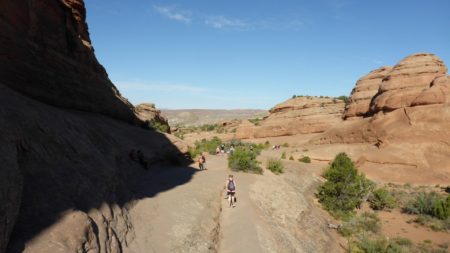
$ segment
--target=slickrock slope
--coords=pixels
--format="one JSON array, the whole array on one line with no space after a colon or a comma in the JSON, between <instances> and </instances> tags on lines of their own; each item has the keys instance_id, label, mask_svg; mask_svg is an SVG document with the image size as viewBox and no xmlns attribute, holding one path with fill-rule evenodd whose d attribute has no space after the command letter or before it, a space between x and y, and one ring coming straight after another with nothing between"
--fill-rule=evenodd
<instances>
[{"instance_id":1,"label":"slickrock slope","mask_svg":"<svg viewBox=\"0 0 450 253\"><path fill-rule=\"evenodd\" d=\"M378 91L371 100L370 110L367 117L344 122L310 141L314 144L323 144L344 143L348 144L361 143L373 144L375 149L355 157L363 169L380 174L387 171L393 181L409 174L421 175L414 180L426 182L428 178L439 178L447 183L450 179L450 130L450 78L446 73L447 69L444 64L437 56L430 54L415 54L404 59L389 72L383 80Z\"/></svg>"},{"instance_id":2,"label":"slickrock slope","mask_svg":"<svg viewBox=\"0 0 450 253\"><path fill-rule=\"evenodd\" d=\"M386 76L393 68L384 66L371 72L357 81L355 88L352 90L349 102L346 106L344 114L344 118L348 119L352 117L361 117L367 115L370 109L370 104L372 99L377 93L383 80Z\"/></svg>"},{"instance_id":3,"label":"slickrock slope","mask_svg":"<svg viewBox=\"0 0 450 253\"><path fill-rule=\"evenodd\" d=\"M104 114L126 121L130 122L135 120L132 107L121 95L109 79L105 70L98 62L94 54L85 20L86 13L83 0L75 0L37 1L32 0L18 0L14 1L0 1L0 76L3 84L25 95L55 106Z\"/></svg>"},{"instance_id":4,"label":"slickrock slope","mask_svg":"<svg viewBox=\"0 0 450 253\"><path fill-rule=\"evenodd\" d=\"M166 118L161 115L161 111L155 108L155 105L150 103L143 103L138 105L135 108L136 114L139 119L145 122L149 122L154 121L162 125L166 126L170 134L170 127Z\"/></svg>"},{"instance_id":5,"label":"slickrock slope","mask_svg":"<svg viewBox=\"0 0 450 253\"><path fill-rule=\"evenodd\" d=\"M258 125L248 124L244 124L237 129L236 137L244 139L249 138L258 138L293 135L297 134L316 133L324 132L336 124L342 121L342 114L344 110L344 102L340 99L312 97L296 97L277 105L270 110L270 115L265 118Z\"/></svg>"},{"instance_id":6,"label":"slickrock slope","mask_svg":"<svg viewBox=\"0 0 450 253\"><path fill-rule=\"evenodd\" d=\"M88 35L83 1L67 0L44 1L17 0L0 2L0 127L0 241L0 252L119 252L134 238L133 225L128 216L128 207L140 198L151 197L158 193L189 181L192 172L187 171L183 176L165 184L155 186L152 191L136 194L133 182L141 177L145 170L143 162L132 160L129 155L132 149L141 149L150 170L154 164L170 160L175 161L182 153L187 151L185 146L175 138L129 124L139 122L134 114L134 108L122 97L108 79L105 71L95 58Z\"/></svg>"}]
</instances>

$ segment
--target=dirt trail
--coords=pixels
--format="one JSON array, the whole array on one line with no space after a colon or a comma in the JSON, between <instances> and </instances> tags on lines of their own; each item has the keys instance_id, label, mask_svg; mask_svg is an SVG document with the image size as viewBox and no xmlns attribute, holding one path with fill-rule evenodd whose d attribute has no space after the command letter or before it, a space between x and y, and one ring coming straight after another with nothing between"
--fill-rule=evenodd
<instances>
[{"instance_id":1,"label":"dirt trail","mask_svg":"<svg viewBox=\"0 0 450 253\"><path fill-rule=\"evenodd\" d=\"M325 229L326 223L325 215L306 197L312 194L313 174L312 169L291 168L288 164L288 171L279 177L267 171L262 176L243 173L233 173L237 181L237 194L238 202L236 208L229 208L225 198L224 184L229 172L226 157L208 157L207 170L196 172L189 182L150 198L141 199L129 210L134 231L123 250L130 253L147 252L218 252L228 253L241 252L341 252L336 236ZM169 180L179 173L190 168L172 168L159 171L165 176L157 176ZM141 190L145 190L153 184L164 184L164 179L153 183L150 173L148 178L142 178Z\"/></svg>"}]
</instances>

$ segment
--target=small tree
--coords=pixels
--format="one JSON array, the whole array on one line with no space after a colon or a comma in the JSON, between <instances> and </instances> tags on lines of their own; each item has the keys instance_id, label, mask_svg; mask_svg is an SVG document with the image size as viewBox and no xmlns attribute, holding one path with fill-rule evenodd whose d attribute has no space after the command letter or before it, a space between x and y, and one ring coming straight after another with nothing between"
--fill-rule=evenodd
<instances>
[{"instance_id":1,"label":"small tree","mask_svg":"<svg viewBox=\"0 0 450 253\"><path fill-rule=\"evenodd\" d=\"M395 207L395 199L391 194L389 191L384 188L380 188L380 189L375 190L370 197L369 200L371 208L375 210L382 210L386 208L387 208L391 209Z\"/></svg>"},{"instance_id":2,"label":"small tree","mask_svg":"<svg viewBox=\"0 0 450 253\"><path fill-rule=\"evenodd\" d=\"M358 172L350 158L344 153L340 153L335 158L331 165L324 174L324 177L328 180L318 188L317 196L324 207L327 210L332 214L336 216L345 216L353 213L354 209L360 206L363 200L374 187L374 183L367 179L366 179L364 175L359 173Z\"/></svg>"}]
</instances>

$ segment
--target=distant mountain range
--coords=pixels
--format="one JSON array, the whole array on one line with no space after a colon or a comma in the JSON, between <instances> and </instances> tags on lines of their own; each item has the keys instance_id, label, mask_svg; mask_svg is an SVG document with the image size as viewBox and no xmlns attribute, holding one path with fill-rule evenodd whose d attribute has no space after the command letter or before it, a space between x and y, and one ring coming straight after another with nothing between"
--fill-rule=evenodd
<instances>
[{"instance_id":1,"label":"distant mountain range","mask_svg":"<svg viewBox=\"0 0 450 253\"><path fill-rule=\"evenodd\" d=\"M222 121L237 119L242 119L261 118L268 115L268 111L264 110L256 109L233 109L229 110L221 109L213 109L215 110L207 109L162 109L161 111L163 116L168 119L170 125L173 126L179 125L186 126L196 126L206 124L213 124Z\"/></svg>"}]
</instances>

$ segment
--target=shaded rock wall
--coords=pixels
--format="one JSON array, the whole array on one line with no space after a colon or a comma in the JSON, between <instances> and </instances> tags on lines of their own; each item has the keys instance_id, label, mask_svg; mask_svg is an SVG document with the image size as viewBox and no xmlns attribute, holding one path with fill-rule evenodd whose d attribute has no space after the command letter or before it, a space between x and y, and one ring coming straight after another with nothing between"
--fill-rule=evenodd
<instances>
[{"instance_id":1,"label":"shaded rock wall","mask_svg":"<svg viewBox=\"0 0 450 253\"><path fill-rule=\"evenodd\" d=\"M132 106L121 95L108 78L106 71L98 62L94 54L85 20L86 14L83 0L58 0L48 1L28 0L0 1L0 69L1 83L23 94L51 105L73 109L99 113L130 122L135 121Z\"/></svg>"}]
</instances>

